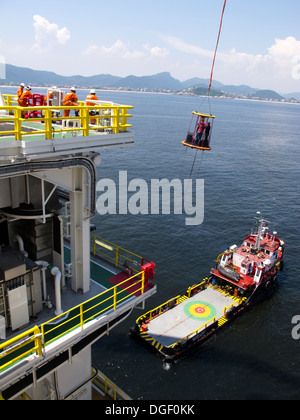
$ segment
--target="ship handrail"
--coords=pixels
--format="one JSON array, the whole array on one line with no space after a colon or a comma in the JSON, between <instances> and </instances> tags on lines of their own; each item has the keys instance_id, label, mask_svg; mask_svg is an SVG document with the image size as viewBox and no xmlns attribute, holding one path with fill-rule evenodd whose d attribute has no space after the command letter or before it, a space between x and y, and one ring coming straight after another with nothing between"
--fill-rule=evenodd
<instances>
[{"instance_id":1,"label":"ship handrail","mask_svg":"<svg viewBox=\"0 0 300 420\"><path fill-rule=\"evenodd\" d=\"M202 282L196 285L189 287L184 295L179 295L170 299L157 307L149 311L141 316L137 319L136 324L146 319L150 321L155 317L161 315L164 311L165 313L165 309L171 309L167 306L172 302L174 302L174 306L178 305L184 297L186 298L190 298L193 291L203 286L207 282L208 278L205 278Z\"/></svg>"},{"instance_id":2,"label":"ship handrail","mask_svg":"<svg viewBox=\"0 0 300 420\"><path fill-rule=\"evenodd\" d=\"M117 400L131 400L131 398L121 389L101 372L97 369L97 371L93 366L92 368L92 383L95 388L101 392L105 394L104 395L109 397L116 401Z\"/></svg>"},{"instance_id":3,"label":"ship handrail","mask_svg":"<svg viewBox=\"0 0 300 420\"><path fill-rule=\"evenodd\" d=\"M173 348L178 345L180 345L184 342L186 342L192 337L197 335L199 331L203 329L205 330L207 328L208 324L212 322L212 323L216 322L216 316L209 320L204 324L196 330L191 333L190 334L169 346L166 347L169 348Z\"/></svg>"},{"instance_id":4,"label":"ship handrail","mask_svg":"<svg viewBox=\"0 0 300 420\"><path fill-rule=\"evenodd\" d=\"M196 330L191 333L185 337L181 339L177 342L167 347L169 348L173 348L177 345L181 345L182 343L187 341L192 337L197 335L202 329L206 329L209 323L213 321L213 323L216 322L217 317L215 316L208 321ZM235 301L230 305L229 306L224 308L224 315L225 317L227 310L236 305L238 306L239 305L243 303L243 300L238 298L233 300Z\"/></svg>"},{"instance_id":5,"label":"ship handrail","mask_svg":"<svg viewBox=\"0 0 300 420\"><path fill-rule=\"evenodd\" d=\"M169 303L171 302L175 302L174 305L174 306L178 303L179 299L183 296L179 295L177 296L172 298L167 301L159 306L149 311L141 316L137 319L136 324L137 324L141 321L145 320L146 319L150 321L156 317L160 315L164 312L163 308L167 308Z\"/></svg>"},{"instance_id":6,"label":"ship handrail","mask_svg":"<svg viewBox=\"0 0 300 420\"><path fill-rule=\"evenodd\" d=\"M145 272L142 271L125 280L121 283L76 306L48 321L25 332L5 342L0 344L0 363L3 358L4 362L0 367L0 374L5 370L9 368L22 359L30 356L41 357L45 357L47 353L47 346L53 342L77 329L84 330L89 324L93 320L104 314L118 309L118 305L134 296L138 293L144 294L146 283ZM128 291L134 287L134 291ZM129 282L129 286L124 285ZM35 345L30 345L33 341ZM92 311L92 314L86 315ZM6 362L5 358L9 358ZM13 353L16 353L13 357Z\"/></svg>"},{"instance_id":7,"label":"ship handrail","mask_svg":"<svg viewBox=\"0 0 300 420\"><path fill-rule=\"evenodd\" d=\"M14 121L14 131L9 131L1 132L1 134L14 136L16 140L22 140L24 136L29 136L33 134L45 134L45 139L50 141L53 137L53 124L55 124L55 133L76 132L82 131L82 136L96 135L95 130L99 131L107 132L111 131L115 134L126 132L132 125L128 123L128 119L133 116L127 112L134 107L130 105L111 104L106 104L91 106L87 106L80 100L78 106L33 106L23 107L13 104L12 98L8 98L5 102L9 105L0 106L0 110L7 111L7 118L9 121ZM44 130L36 130L32 132L26 132L22 131L22 122L44 122ZM58 127L57 122L70 121L79 120L81 126L72 128L62 127ZM75 110L79 111L79 116L71 116L65 117L55 115L59 112L65 110ZM41 116L30 118L22 118L23 113L35 112L41 110ZM103 113L100 115L90 115L90 110L97 110ZM94 125L90 125L90 120L96 119L98 123ZM107 120L107 124L102 125L99 120ZM6 117L2 117L3 122ZM103 112L107 112L106 116Z\"/></svg>"},{"instance_id":8,"label":"ship handrail","mask_svg":"<svg viewBox=\"0 0 300 420\"><path fill-rule=\"evenodd\" d=\"M116 267L120 267L124 268L126 266L132 270L132 272L136 272L140 271L141 266L146 262L150 262L150 261L120 246L94 234L90 234L90 241L91 251L95 257L97 255L105 259L111 263Z\"/></svg>"},{"instance_id":9,"label":"ship handrail","mask_svg":"<svg viewBox=\"0 0 300 420\"><path fill-rule=\"evenodd\" d=\"M3 358L8 356L14 352L17 352L17 356L11 361L11 360L1 366L0 367L0 372L5 369L9 367L13 363L15 363L27 356L28 356L34 353L39 357L43 356L42 346L42 335L40 329L36 326L19 335L1 344L0 345L0 349L4 350L0 354L0 360ZM29 350L25 350L22 354L18 354L20 349L29 346ZM29 345L34 341L34 347Z\"/></svg>"}]
</instances>

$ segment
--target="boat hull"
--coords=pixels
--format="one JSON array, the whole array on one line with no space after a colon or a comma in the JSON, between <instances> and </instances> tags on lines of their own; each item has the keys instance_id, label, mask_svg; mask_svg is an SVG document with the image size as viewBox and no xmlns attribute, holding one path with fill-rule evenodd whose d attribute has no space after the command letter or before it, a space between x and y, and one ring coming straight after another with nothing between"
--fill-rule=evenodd
<instances>
[{"instance_id":1,"label":"boat hull","mask_svg":"<svg viewBox=\"0 0 300 420\"><path fill-rule=\"evenodd\" d=\"M130 331L132 337L137 339L159 356L165 363L171 363L188 355L199 348L203 344L238 318L265 299L269 296L277 280L277 275L275 275L267 281L269 282L260 285L253 294L246 299L238 301L237 305L230 308L224 311L224 315L208 325L193 335L188 340L183 340L172 347L164 345L159 339L155 339L148 329L146 330L145 325L148 325L147 318L151 312L138 319L135 325ZM161 317L164 313L173 309L172 301L181 301L188 302L188 298L191 288L189 288L185 295L179 297L173 298L161 307L156 309L156 312L162 308L162 312L157 315L152 315L156 318ZM195 295L200 299L201 293ZM164 310L165 306L169 309ZM213 280L210 277L209 281Z\"/></svg>"}]
</instances>

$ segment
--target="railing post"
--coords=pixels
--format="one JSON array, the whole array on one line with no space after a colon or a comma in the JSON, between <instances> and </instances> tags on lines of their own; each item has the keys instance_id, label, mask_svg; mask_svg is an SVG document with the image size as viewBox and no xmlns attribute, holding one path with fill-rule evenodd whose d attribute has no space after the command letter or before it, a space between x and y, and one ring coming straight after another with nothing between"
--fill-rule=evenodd
<instances>
[{"instance_id":1,"label":"railing post","mask_svg":"<svg viewBox=\"0 0 300 420\"><path fill-rule=\"evenodd\" d=\"M45 348L45 337L44 328L44 324L42 324L41 327L42 344L42 347Z\"/></svg>"},{"instance_id":2,"label":"railing post","mask_svg":"<svg viewBox=\"0 0 300 420\"><path fill-rule=\"evenodd\" d=\"M35 327L34 334L34 341L35 345L36 353L38 356L42 356L42 335L38 327Z\"/></svg>"},{"instance_id":3,"label":"railing post","mask_svg":"<svg viewBox=\"0 0 300 420\"><path fill-rule=\"evenodd\" d=\"M80 308L80 320L81 330L83 330L83 306L81 303Z\"/></svg>"},{"instance_id":4,"label":"railing post","mask_svg":"<svg viewBox=\"0 0 300 420\"><path fill-rule=\"evenodd\" d=\"M145 271L142 271L142 287L141 292L142 296L144 294L145 280Z\"/></svg>"},{"instance_id":5,"label":"railing post","mask_svg":"<svg viewBox=\"0 0 300 420\"><path fill-rule=\"evenodd\" d=\"M45 139L50 140L52 139L52 111L48 109L46 109L45 112Z\"/></svg>"},{"instance_id":6,"label":"railing post","mask_svg":"<svg viewBox=\"0 0 300 420\"><path fill-rule=\"evenodd\" d=\"M11 107L12 105L12 96L8 95L7 98L7 106ZM11 109L9 112L9 115L13 115L13 113Z\"/></svg>"},{"instance_id":7,"label":"railing post","mask_svg":"<svg viewBox=\"0 0 300 420\"><path fill-rule=\"evenodd\" d=\"M22 140L22 133L21 135L22 127L21 121L22 115L22 111L20 107L16 107L14 112L15 122L15 139L18 140Z\"/></svg>"},{"instance_id":8,"label":"railing post","mask_svg":"<svg viewBox=\"0 0 300 420\"><path fill-rule=\"evenodd\" d=\"M116 134L118 134L120 129L119 114L119 107L114 107L113 110L113 127L113 132Z\"/></svg>"},{"instance_id":9,"label":"railing post","mask_svg":"<svg viewBox=\"0 0 300 420\"><path fill-rule=\"evenodd\" d=\"M83 122L82 127L83 125L83 136L89 136L89 112L88 108L84 108L86 109L80 109L80 121L82 120Z\"/></svg>"},{"instance_id":10,"label":"railing post","mask_svg":"<svg viewBox=\"0 0 300 420\"><path fill-rule=\"evenodd\" d=\"M115 285L114 290L114 310L116 310L117 304L117 288Z\"/></svg>"},{"instance_id":11,"label":"railing post","mask_svg":"<svg viewBox=\"0 0 300 420\"><path fill-rule=\"evenodd\" d=\"M115 266L118 267L119 252L119 248L120 247L116 246L116 251L115 262Z\"/></svg>"},{"instance_id":12,"label":"railing post","mask_svg":"<svg viewBox=\"0 0 300 420\"><path fill-rule=\"evenodd\" d=\"M121 111L121 132L126 132L127 128L126 129L127 120L126 113L127 115L127 110L126 108L122 108Z\"/></svg>"}]
</instances>

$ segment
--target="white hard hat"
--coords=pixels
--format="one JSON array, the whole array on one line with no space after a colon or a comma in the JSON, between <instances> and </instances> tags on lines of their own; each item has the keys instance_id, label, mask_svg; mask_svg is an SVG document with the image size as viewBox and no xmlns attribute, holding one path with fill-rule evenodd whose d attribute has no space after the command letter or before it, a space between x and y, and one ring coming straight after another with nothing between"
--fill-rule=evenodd
<instances>
[{"instance_id":1,"label":"white hard hat","mask_svg":"<svg viewBox=\"0 0 300 420\"><path fill-rule=\"evenodd\" d=\"M20 86L25 87L25 84L23 83L21 83Z\"/></svg>"},{"instance_id":2,"label":"white hard hat","mask_svg":"<svg viewBox=\"0 0 300 420\"><path fill-rule=\"evenodd\" d=\"M90 94L95 94L96 93L95 89L91 89L90 92Z\"/></svg>"},{"instance_id":3,"label":"white hard hat","mask_svg":"<svg viewBox=\"0 0 300 420\"><path fill-rule=\"evenodd\" d=\"M74 86L72 87L71 88L70 90L76 92L76 88Z\"/></svg>"},{"instance_id":4,"label":"white hard hat","mask_svg":"<svg viewBox=\"0 0 300 420\"><path fill-rule=\"evenodd\" d=\"M31 90L31 87L29 85L25 88L28 90Z\"/></svg>"}]
</instances>

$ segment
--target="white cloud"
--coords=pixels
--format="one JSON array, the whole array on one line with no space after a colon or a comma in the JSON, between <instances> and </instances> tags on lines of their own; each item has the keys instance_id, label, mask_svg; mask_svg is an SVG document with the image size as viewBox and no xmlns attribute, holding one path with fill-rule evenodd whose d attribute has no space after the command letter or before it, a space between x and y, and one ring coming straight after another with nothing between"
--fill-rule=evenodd
<instances>
[{"instance_id":1,"label":"white cloud","mask_svg":"<svg viewBox=\"0 0 300 420\"><path fill-rule=\"evenodd\" d=\"M130 48L130 45L125 44L122 40L117 40L112 46L108 47L103 46L91 45L83 51L83 55L93 55L97 54L103 56L118 56L119 58L130 59L148 58L155 57L166 57L170 52L165 48L157 47L159 46L152 47L148 44L144 45L140 50L135 50Z\"/></svg>"},{"instance_id":2,"label":"white cloud","mask_svg":"<svg viewBox=\"0 0 300 420\"><path fill-rule=\"evenodd\" d=\"M169 55L169 51L165 48L157 47L159 46L153 47L152 48L149 44L145 44L147 45L144 45L145 50L149 53L150 56L155 57L165 57Z\"/></svg>"},{"instance_id":3,"label":"white cloud","mask_svg":"<svg viewBox=\"0 0 300 420\"><path fill-rule=\"evenodd\" d=\"M198 46L193 45L185 42L178 38L170 36L164 36L163 34L162 38L173 48L182 52L190 54L202 56L212 58L213 56L213 52L208 50L203 49Z\"/></svg>"},{"instance_id":4,"label":"white cloud","mask_svg":"<svg viewBox=\"0 0 300 420\"><path fill-rule=\"evenodd\" d=\"M295 84L295 80L299 80L300 76L300 68L299 64L300 50L300 42L293 37L288 37L284 39L275 39L275 43L268 49L265 54L252 54L245 52L240 52L235 49L225 52L218 51L214 77L216 74L218 79L224 83L237 84L256 84L256 87L267 87L282 90L281 82L287 86L291 86ZM202 48L185 42L178 38L169 36L162 36L169 46L178 51L180 51L195 57L194 62L198 61L201 57L201 67L202 71L206 70L211 65L214 52ZM193 60L191 58L190 65Z\"/></svg>"},{"instance_id":5,"label":"white cloud","mask_svg":"<svg viewBox=\"0 0 300 420\"><path fill-rule=\"evenodd\" d=\"M268 49L270 55L275 58L278 59L278 58L282 59L291 58L295 56L300 54L300 41L298 41L293 37L290 36L283 40L279 39L275 39L275 44Z\"/></svg>"},{"instance_id":6,"label":"white cloud","mask_svg":"<svg viewBox=\"0 0 300 420\"><path fill-rule=\"evenodd\" d=\"M51 23L45 18L39 15L33 15L34 24L33 24L35 31L35 43L32 48L34 50L40 52L47 51L50 47L50 49L56 45L65 45L69 41L71 37L70 32L66 27L60 29L57 24Z\"/></svg>"},{"instance_id":7,"label":"white cloud","mask_svg":"<svg viewBox=\"0 0 300 420\"><path fill-rule=\"evenodd\" d=\"M84 55L91 55L99 53L99 47L96 45L92 45L90 46L85 50L83 52Z\"/></svg>"}]
</instances>

